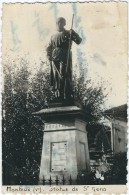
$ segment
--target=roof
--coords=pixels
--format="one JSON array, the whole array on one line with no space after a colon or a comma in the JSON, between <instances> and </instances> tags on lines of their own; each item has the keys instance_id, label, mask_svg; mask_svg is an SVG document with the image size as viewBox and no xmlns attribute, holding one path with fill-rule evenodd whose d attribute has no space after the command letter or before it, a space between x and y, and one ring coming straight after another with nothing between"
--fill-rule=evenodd
<instances>
[{"instance_id":1,"label":"roof","mask_svg":"<svg viewBox=\"0 0 129 195\"><path fill-rule=\"evenodd\" d=\"M104 113L108 116L113 117L116 119L127 121L127 104L122 105L117 107L114 107L105 111Z\"/></svg>"}]
</instances>

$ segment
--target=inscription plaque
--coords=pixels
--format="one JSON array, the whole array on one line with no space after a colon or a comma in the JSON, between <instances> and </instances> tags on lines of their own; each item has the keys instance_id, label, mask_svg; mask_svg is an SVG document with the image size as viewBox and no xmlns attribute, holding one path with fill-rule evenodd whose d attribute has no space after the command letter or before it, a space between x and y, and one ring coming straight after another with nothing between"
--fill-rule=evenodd
<instances>
[{"instance_id":1,"label":"inscription plaque","mask_svg":"<svg viewBox=\"0 0 129 195\"><path fill-rule=\"evenodd\" d=\"M60 142L56 143L52 143L51 159L51 171L66 171L66 167L67 151L67 142Z\"/></svg>"},{"instance_id":2,"label":"inscription plaque","mask_svg":"<svg viewBox=\"0 0 129 195\"><path fill-rule=\"evenodd\" d=\"M64 129L62 130L67 129L75 129L75 126L67 124L68 123L64 124L47 124L46 122L44 129L45 130L60 130Z\"/></svg>"}]
</instances>

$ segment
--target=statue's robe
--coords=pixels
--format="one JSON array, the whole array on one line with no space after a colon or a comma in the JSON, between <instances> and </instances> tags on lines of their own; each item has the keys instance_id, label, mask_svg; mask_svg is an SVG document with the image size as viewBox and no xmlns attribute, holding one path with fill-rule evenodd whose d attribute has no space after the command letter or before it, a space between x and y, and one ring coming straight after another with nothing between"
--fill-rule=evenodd
<instances>
[{"instance_id":1,"label":"statue's robe","mask_svg":"<svg viewBox=\"0 0 129 195\"><path fill-rule=\"evenodd\" d=\"M72 46L69 44L70 36L70 31L68 31L64 29L62 32L58 32L51 37L51 40L47 48L47 56L50 61L51 69L50 78L51 76L51 85L52 85L54 90L57 97L65 98L69 98L73 96L72 81L72 57L70 47ZM80 44L82 39L79 36L76 32L72 30L71 33L71 44L73 40L76 44Z\"/></svg>"}]
</instances>

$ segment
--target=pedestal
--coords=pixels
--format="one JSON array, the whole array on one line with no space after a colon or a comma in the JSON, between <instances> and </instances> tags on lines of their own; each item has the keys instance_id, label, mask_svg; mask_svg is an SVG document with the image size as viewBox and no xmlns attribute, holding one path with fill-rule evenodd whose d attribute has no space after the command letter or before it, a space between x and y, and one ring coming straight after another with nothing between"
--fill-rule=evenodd
<instances>
[{"instance_id":1,"label":"pedestal","mask_svg":"<svg viewBox=\"0 0 129 195\"><path fill-rule=\"evenodd\" d=\"M88 172L90 169L89 153L88 146L86 127L86 123L85 118L81 109L75 106L69 106L65 107L61 107L44 109L36 113L37 114L41 115L44 121L44 130L43 145L41 159L40 171L39 180L39 184L43 184L43 177L45 178L46 182L50 179L50 175L53 181L53 185L57 175L60 183L62 183L62 179L64 175L65 180L65 184L69 184L69 179L71 174L72 182L73 180L73 184L77 178L78 172L84 170Z\"/></svg>"}]
</instances>

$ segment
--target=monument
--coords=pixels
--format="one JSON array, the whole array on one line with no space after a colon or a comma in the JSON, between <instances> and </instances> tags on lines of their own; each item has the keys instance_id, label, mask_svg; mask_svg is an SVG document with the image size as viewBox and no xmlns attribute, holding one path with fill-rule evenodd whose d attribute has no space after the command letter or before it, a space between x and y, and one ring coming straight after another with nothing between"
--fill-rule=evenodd
<instances>
[{"instance_id":1,"label":"monument","mask_svg":"<svg viewBox=\"0 0 129 195\"><path fill-rule=\"evenodd\" d=\"M53 90L55 94L55 99L50 103L48 108L46 108L34 113L34 115L40 116L44 122L44 128L43 143L41 159L39 179L39 184L43 184L43 177L48 181L50 177L55 181L57 175L60 182L63 176L64 176L67 185L70 174L72 176L73 184L76 179L79 171L84 170L88 172L90 169L90 165L87 135L86 128L86 117L85 112L74 104L74 96L72 82L72 58L71 49L72 41L80 45L82 39L80 37L74 30L67 31L64 27L66 23L64 18L60 17L57 21L57 28L58 32L52 36L49 44L47 48L47 55L50 62L51 72L50 76L51 80L51 85L53 86Z\"/></svg>"}]
</instances>

